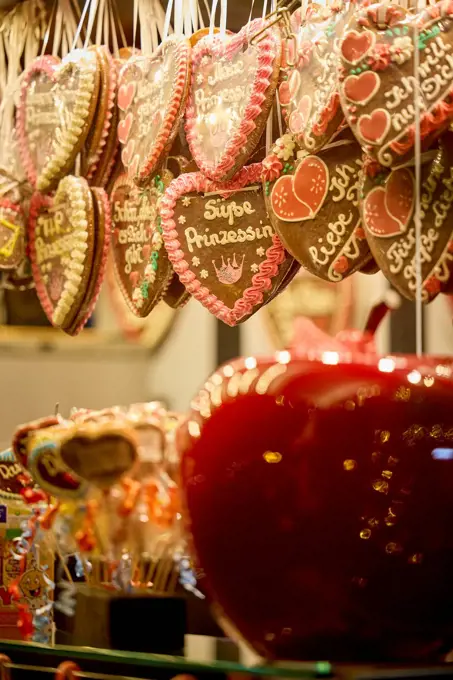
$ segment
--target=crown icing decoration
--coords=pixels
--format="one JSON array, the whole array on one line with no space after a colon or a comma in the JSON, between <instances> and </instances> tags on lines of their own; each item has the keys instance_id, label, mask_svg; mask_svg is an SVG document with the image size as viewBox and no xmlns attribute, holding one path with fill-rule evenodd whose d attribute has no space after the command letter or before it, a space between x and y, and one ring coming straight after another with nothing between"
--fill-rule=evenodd
<instances>
[{"instance_id":1,"label":"crown icing decoration","mask_svg":"<svg viewBox=\"0 0 453 680\"><path fill-rule=\"evenodd\" d=\"M71 171L78 153L87 137L95 111L99 82L99 74L96 52L79 49L71 52L61 61L55 57L43 56L34 60L24 73L17 116L17 129L21 159L30 182L40 191L45 192L52 188L65 173Z\"/></svg>"},{"instance_id":2,"label":"crown icing decoration","mask_svg":"<svg viewBox=\"0 0 453 680\"><path fill-rule=\"evenodd\" d=\"M251 37L265 26L260 18L243 27L235 36L206 36L197 43L192 52L192 82L186 110L186 134L191 153L201 171L212 180L228 180L245 163L259 141L271 107L277 82L281 56L281 44L277 33L271 28L265 32L261 40L256 43L250 41Z\"/></svg>"},{"instance_id":3,"label":"crown icing decoration","mask_svg":"<svg viewBox=\"0 0 453 680\"><path fill-rule=\"evenodd\" d=\"M131 179L140 182L152 174L164 152L168 150L178 130L179 121L185 107L190 69L190 42L172 37L164 41L152 55L133 57L127 61L120 72L118 92L118 106L120 114L120 120L118 124L118 139L122 146L122 161Z\"/></svg>"},{"instance_id":4,"label":"crown icing decoration","mask_svg":"<svg viewBox=\"0 0 453 680\"><path fill-rule=\"evenodd\" d=\"M32 198L30 210L30 250L33 274L39 299L48 318L54 326L61 327L70 324L77 311L77 306L84 294L83 285L91 268L93 245L92 240L89 236L93 228L92 221L92 198L85 180L74 176L67 176L60 181L54 200L36 192Z\"/></svg>"}]
</instances>

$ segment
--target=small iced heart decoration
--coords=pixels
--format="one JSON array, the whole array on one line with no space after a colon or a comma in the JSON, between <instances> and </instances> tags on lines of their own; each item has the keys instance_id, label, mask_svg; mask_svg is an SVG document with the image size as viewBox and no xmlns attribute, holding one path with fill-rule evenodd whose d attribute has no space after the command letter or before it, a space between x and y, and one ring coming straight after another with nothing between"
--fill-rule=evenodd
<instances>
[{"instance_id":1,"label":"small iced heart decoration","mask_svg":"<svg viewBox=\"0 0 453 680\"><path fill-rule=\"evenodd\" d=\"M255 43L250 39L265 26L262 20L256 20L245 26L238 34L231 37L204 36L195 47L192 54L192 83L186 113L186 133L191 153L200 170L211 179L221 181L231 178L244 163L253 151L260 138L266 122L277 84L281 57L280 39L271 27L266 31L262 40Z\"/></svg>"},{"instance_id":2,"label":"small iced heart decoration","mask_svg":"<svg viewBox=\"0 0 453 680\"><path fill-rule=\"evenodd\" d=\"M389 177L385 188L377 187L368 193L364 202L363 213L365 226L372 235L383 237L393 236L404 232L412 216L414 205L414 178L412 172L407 169L394 170Z\"/></svg>"},{"instance_id":3,"label":"small iced heart decoration","mask_svg":"<svg viewBox=\"0 0 453 680\"><path fill-rule=\"evenodd\" d=\"M300 162L294 175L280 177L273 186L270 199L272 210L279 219L289 222L297 222L315 217L323 204L328 190L329 180L329 172L324 162L316 156L308 156Z\"/></svg>"},{"instance_id":4,"label":"small iced heart decoration","mask_svg":"<svg viewBox=\"0 0 453 680\"><path fill-rule=\"evenodd\" d=\"M119 79L118 102L120 121L118 125L118 139L123 146L122 161L131 179L140 183L152 174L164 153L168 150L177 133L179 122L185 107L190 69L190 42L172 37L162 43L151 56L139 56L129 59L121 70Z\"/></svg>"},{"instance_id":5,"label":"small iced heart decoration","mask_svg":"<svg viewBox=\"0 0 453 680\"><path fill-rule=\"evenodd\" d=\"M74 50L61 61L55 57L47 56L38 57L24 72L16 124L21 159L29 180L39 191L45 192L54 187L59 179L72 170L76 158L88 135L95 112L100 78L96 52L91 50Z\"/></svg>"},{"instance_id":6,"label":"small iced heart decoration","mask_svg":"<svg viewBox=\"0 0 453 680\"><path fill-rule=\"evenodd\" d=\"M341 45L341 53L344 59L351 64L355 64L367 55L370 50L374 45L376 40L376 35L371 31L366 30L360 33L355 30L350 30L347 34Z\"/></svg>"},{"instance_id":7,"label":"small iced heart decoration","mask_svg":"<svg viewBox=\"0 0 453 680\"><path fill-rule=\"evenodd\" d=\"M416 134L416 108L420 113L419 129L422 145L427 148L448 126L453 117L453 74L452 61L453 39L453 4L448 0L442 0L418 13L412 13L400 7L382 2L367 7L363 6L353 13L339 43L340 65L339 71L341 104L348 124L366 153L384 167L400 166L413 157ZM414 106L416 74L420 81L419 107ZM418 56L417 63L413 60L416 52Z\"/></svg>"}]
</instances>

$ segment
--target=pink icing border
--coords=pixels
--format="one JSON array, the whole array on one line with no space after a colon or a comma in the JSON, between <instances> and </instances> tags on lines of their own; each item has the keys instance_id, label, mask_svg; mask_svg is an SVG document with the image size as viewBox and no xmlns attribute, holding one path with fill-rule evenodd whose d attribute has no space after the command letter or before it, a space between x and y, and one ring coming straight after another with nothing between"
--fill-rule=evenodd
<instances>
[{"instance_id":1,"label":"pink icing border","mask_svg":"<svg viewBox=\"0 0 453 680\"><path fill-rule=\"evenodd\" d=\"M227 324L233 326L245 316L251 313L254 307L263 301L263 293L271 288L271 279L277 275L279 266L285 260L286 252L278 236L274 233L273 244L266 252L266 259L260 264L258 273L252 277L252 286L244 290L243 297L236 301L233 309L228 307L205 287L190 268L181 247L175 222L173 218L176 201L184 195L193 192L220 192L233 189L240 189L247 185L257 182L261 182L262 164L258 163L243 167L231 182L217 183L207 178L201 173L182 174L169 185L162 199L160 207L164 242L169 258L175 270L186 289L214 315Z\"/></svg>"},{"instance_id":2,"label":"pink icing border","mask_svg":"<svg viewBox=\"0 0 453 680\"><path fill-rule=\"evenodd\" d=\"M42 280L39 268L36 262L35 235L37 219L41 208L47 208L51 206L53 202L52 197L39 193L34 193L30 201L28 239L29 237L29 252L32 270L36 291L42 307L49 321L53 325L52 321L54 308L52 303L48 295L46 287Z\"/></svg>"},{"instance_id":3,"label":"pink icing border","mask_svg":"<svg viewBox=\"0 0 453 680\"><path fill-rule=\"evenodd\" d=\"M29 181L35 188L37 180L37 172L31 155L29 151L26 130L26 121L27 91L30 86L33 77L43 72L51 81L55 81L55 67L61 63L59 58L49 55L45 55L34 60L24 72L22 82L19 105L18 106L16 120L16 129L19 145L19 152L22 164L26 172Z\"/></svg>"},{"instance_id":4,"label":"pink icing border","mask_svg":"<svg viewBox=\"0 0 453 680\"><path fill-rule=\"evenodd\" d=\"M176 42L175 47L176 74L173 84L172 96L167 105L165 117L160 126L160 130L153 145L149 150L147 159L142 164L142 168L137 170L138 180L144 180L154 171L174 131L179 116L184 110L188 93L187 82L190 77L190 58L191 48L188 40L183 39ZM118 81L118 91L122 84L122 79L130 66L134 62L132 57L121 69ZM166 46L175 39L170 38L160 45L150 58L152 59L160 56ZM126 147L121 144L122 149Z\"/></svg>"},{"instance_id":5,"label":"pink icing border","mask_svg":"<svg viewBox=\"0 0 453 680\"><path fill-rule=\"evenodd\" d=\"M91 180L97 171L102 154L106 145L113 115L113 111L116 99L116 91L118 79L117 70L115 66L114 61L107 47L102 46L98 48L103 50L107 58L109 71L108 75L109 81L108 99L105 118L103 125L103 129L100 141L96 150L93 156L92 164L88 167L86 174L87 180Z\"/></svg>"},{"instance_id":6,"label":"pink icing border","mask_svg":"<svg viewBox=\"0 0 453 680\"><path fill-rule=\"evenodd\" d=\"M104 240L102 248L102 255L98 271L96 283L91 300L88 305L86 313L70 335L75 336L80 333L93 313L99 297L106 272L107 262L110 247L112 228L111 207L108 195L104 189L97 187L98 192L103 205L105 222L104 227ZM93 194L93 201L98 199ZM96 244L96 249L99 247Z\"/></svg>"},{"instance_id":7,"label":"pink icing border","mask_svg":"<svg viewBox=\"0 0 453 680\"><path fill-rule=\"evenodd\" d=\"M273 62L279 52L279 40L275 32L271 28L265 33L265 37L256 44L258 51L258 66L254 82L253 91L245 110L243 119L237 131L226 144L220 161L216 164L208 160L204 152L203 141L199 134L196 119L196 110L193 104L192 89L196 79L196 70L204 56L211 54L215 60L223 56L230 60L240 48L248 44L251 36L263 28L266 22L261 19L256 19L242 28L240 32L230 38L224 39L217 36L205 36L194 48L192 54L192 86L186 110L186 122L185 127L188 144L193 157L201 171L212 180L222 180L232 168L236 165L237 159L247 142L248 137L256 127L255 120L262 112L273 72Z\"/></svg>"}]
</instances>

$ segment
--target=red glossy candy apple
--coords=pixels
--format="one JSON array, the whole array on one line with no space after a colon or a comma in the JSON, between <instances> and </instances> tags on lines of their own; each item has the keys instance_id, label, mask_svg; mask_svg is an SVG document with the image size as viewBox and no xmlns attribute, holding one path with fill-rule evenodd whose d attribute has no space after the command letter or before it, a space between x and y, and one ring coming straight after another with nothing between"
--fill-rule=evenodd
<instances>
[{"instance_id":1,"label":"red glossy candy apple","mask_svg":"<svg viewBox=\"0 0 453 680\"><path fill-rule=\"evenodd\" d=\"M307 326L308 342L297 352L281 352L271 359L242 358L217 370L194 401L190 416L179 434L185 507L195 555L205 573L208 590L223 615L257 652L269 658L371 661L426 661L440 658L453 647L453 403L452 362L425 357L377 357L370 337L329 338Z\"/></svg>"}]
</instances>

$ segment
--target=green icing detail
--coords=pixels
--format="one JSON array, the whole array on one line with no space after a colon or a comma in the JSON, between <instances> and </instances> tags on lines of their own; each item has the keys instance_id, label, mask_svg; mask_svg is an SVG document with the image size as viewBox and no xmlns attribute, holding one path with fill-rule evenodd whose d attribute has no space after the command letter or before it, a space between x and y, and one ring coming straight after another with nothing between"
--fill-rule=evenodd
<instances>
[{"instance_id":1,"label":"green icing detail","mask_svg":"<svg viewBox=\"0 0 453 680\"><path fill-rule=\"evenodd\" d=\"M148 298L148 294L149 284L147 281L143 281L141 284L141 288L140 286L142 296L146 299Z\"/></svg>"},{"instance_id":2,"label":"green icing detail","mask_svg":"<svg viewBox=\"0 0 453 680\"><path fill-rule=\"evenodd\" d=\"M269 195L270 193L270 183L271 182L267 181L265 183L265 191L266 195Z\"/></svg>"}]
</instances>

